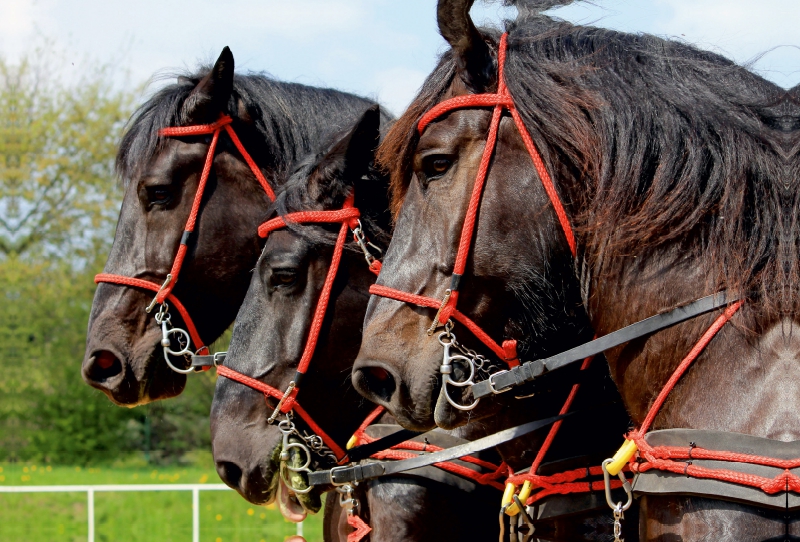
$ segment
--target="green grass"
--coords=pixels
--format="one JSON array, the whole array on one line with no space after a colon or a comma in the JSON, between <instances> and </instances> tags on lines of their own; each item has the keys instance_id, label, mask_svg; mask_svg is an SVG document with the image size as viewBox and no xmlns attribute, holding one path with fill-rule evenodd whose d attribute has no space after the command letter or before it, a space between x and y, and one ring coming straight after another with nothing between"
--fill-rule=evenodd
<instances>
[{"instance_id":1,"label":"green grass","mask_svg":"<svg viewBox=\"0 0 800 542\"><path fill-rule=\"evenodd\" d=\"M169 492L95 493L95 528L97 542L187 542L191 540L191 493L187 491ZM87 505L85 492L62 494L0 494L0 540L19 542L74 542L87 540ZM198 467L147 468L143 467L106 467L88 468L31 464L14 464L0 463L0 485L154 484L221 483L214 469ZM285 521L274 505L259 507L249 504L233 491L209 491L200 493L200 534L202 542L268 542L281 541L295 533L295 525ZM304 535L308 542L322 541L321 513L307 519L304 524Z\"/></svg>"}]
</instances>

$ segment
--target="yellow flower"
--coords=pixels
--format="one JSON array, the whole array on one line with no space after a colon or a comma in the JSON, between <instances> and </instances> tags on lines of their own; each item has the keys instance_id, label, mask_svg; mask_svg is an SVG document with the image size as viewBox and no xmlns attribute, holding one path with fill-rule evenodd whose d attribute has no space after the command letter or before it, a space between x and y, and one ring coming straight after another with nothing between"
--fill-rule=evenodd
<instances>
[{"instance_id":1,"label":"yellow flower","mask_svg":"<svg viewBox=\"0 0 800 542\"><path fill-rule=\"evenodd\" d=\"M218 537L217 537L215 542L222 542L222 538Z\"/></svg>"},{"instance_id":2,"label":"yellow flower","mask_svg":"<svg viewBox=\"0 0 800 542\"><path fill-rule=\"evenodd\" d=\"M248 508L247 513L249 516L253 516L254 514L254 510L252 508Z\"/></svg>"},{"instance_id":3,"label":"yellow flower","mask_svg":"<svg viewBox=\"0 0 800 542\"><path fill-rule=\"evenodd\" d=\"M264 513L262 513L258 516L262 519L265 519L266 518L266 514Z\"/></svg>"},{"instance_id":4,"label":"yellow flower","mask_svg":"<svg viewBox=\"0 0 800 542\"><path fill-rule=\"evenodd\" d=\"M23 471L24 473L28 473L29 472L29 468L27 467L23 467Z\"/></svg>"},{"instance_id":5,"label":"yellow flower","mask_svg":"<svg viewBox=\"0 0 800 542\"><path fill-rule=\"evenodd\" d=\"M0 475L0 482L4 482L5 481L5 477L4 475Z\"/></svg>"},{"instance_id":6,"label":"yellow flower","mask_svg":"<svg viewBox=\"0 0 800 542\"><path fill-rule=\"evenodd\" d=\"M217 514L215 517L217 521L221 521L222 520L222 516L221 514Z\"/></svg>"},{"instance_id":7,"label":"yellow flower","mask_svg":"<svg viewBox=\"0 0 800 542\"><path fill-rule=\"evenodd\" d=\"M47 473L52 471L52 466L48 465L46 468ZM2 468L0 468L0 472L2 472Z\"/></svg>"},{"instance_id":8,"label":"yellow flower","mask_svg":"<svg viewBox=\"0 0 800 542\"><path fill-rule=\"evenodd\" d=\"M35 471L37 470L37 466L36 465L32 465L31 467L31 471Z\"/></svg>"},{"instance_id":9,"label":"yellow flower","mask_svg":"<svg viewBox=\"0 0 800 542\"><path fill-rule=\"evenodd\" d=\"M206 483L208 480L208 475L205 474L201 476L199 480L199 483Z\"/></svg>"}]
</instances>

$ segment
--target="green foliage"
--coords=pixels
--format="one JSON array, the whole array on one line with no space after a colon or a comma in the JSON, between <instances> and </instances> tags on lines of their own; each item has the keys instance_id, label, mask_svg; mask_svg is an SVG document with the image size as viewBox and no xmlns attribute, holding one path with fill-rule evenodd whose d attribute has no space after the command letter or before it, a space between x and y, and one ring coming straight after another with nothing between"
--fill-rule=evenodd
<instances>
[{"instance_id":1,"label":"green foliage","mask_svg":"<svg viewBox=\"0 0 800 542\"><path fill-rule=\"evenodd\" d=\"M109 67L101 67L77 81L65 82L52 67L59 60L51 53L38 51L13 66L0 58L0 304L0 461L33 460L82 465L134 456L158 462L182 461L191 450L209 448L208 416L214 381L208 374L192 380L185 394L176 400L131 410L114 406L104 395L85 384L80 375L86 329L94 290L93 275L100 271L110 247L122 195L113 164L119 139L139 93L114 89Z\"/></svg>"}]
</instances>

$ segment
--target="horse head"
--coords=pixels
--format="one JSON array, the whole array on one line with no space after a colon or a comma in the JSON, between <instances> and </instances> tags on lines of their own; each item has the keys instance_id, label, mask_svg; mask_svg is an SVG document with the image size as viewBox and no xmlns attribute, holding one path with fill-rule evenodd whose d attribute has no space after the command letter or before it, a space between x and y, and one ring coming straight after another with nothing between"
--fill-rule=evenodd
<instances>
[{"instance_id":1,"label":"horse head","mask_svg":"<svg viewBox=\"0 0 800 542\"><path fill-rule=\"evenodd\" d=\"M251 278L247 295L237 318L224 369L248 375L282 392L293 382L297 382L296 407L270 421L281 393L265 399L264 394L230 378L218 378L211 414L212 444L219 477L250 501L259 504L271 501L281 487L281 505L288 518L303 514L297 503L315 512L319 509L319 493L293 495L291 479L286 484L287 472L280 476L279 452L305 447L304 457L314 465L339 460L346 441L374 406L365 402L350 386L348 376L361 341L361 328L353 323L363 320L369 288L375 278L359 249L351 246L341 252L341 260L333 267L337 232L349 233L353 224L339 222L304 224L292 221L298 212L337 212L344 209L358 209L365 233L375 243L386 243L389 224L387 182L370 169L380 136L380 114L377 106L367 110L353 128L320 153L309 156L297 166L278 198L275 206L282 228L270 231ZM313 437L320 438L326 453L309 449ZM300 382L298 371L305 373Z\"/></svg>"}]
</instances>

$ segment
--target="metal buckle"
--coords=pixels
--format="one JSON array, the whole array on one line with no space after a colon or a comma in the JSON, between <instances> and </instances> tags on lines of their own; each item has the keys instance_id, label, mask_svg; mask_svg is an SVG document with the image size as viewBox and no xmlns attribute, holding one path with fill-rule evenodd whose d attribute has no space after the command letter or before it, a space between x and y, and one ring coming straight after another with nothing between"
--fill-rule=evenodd
<instances>
[{"instance_id":1,"label":"metal buckle","mask_svg":"<svg viewBox=\"0 0 800 542\"><path fill-rule=\"evenodd\" d=\"M352 467L343 465L334 467L330 470L331 485L338 487L344 486L350 483L349 481L345 482L336 482L335 475L336 471L342 471Z\"/></svg>"},{"instance_id":2,"label":"metal buckle","mask_svg":"<svg viewBox=\"0 0 800 542\"><path fill-rule=\"evenodd\" d=\"M224 352L217 352L213 354L213 363L215 367L219 366L221 362L225 360L227 355L227 351L222 351Z\"/></svg>"},{"instance_id":3,"label":"metal buckle","mask_svg":"<svg viewBox=\"0 0 800 542\"><path fill-rule=\"evenodd\" d=\"M510 372L510 371L506 370L502 370L489 376L488 380L488 384L491 392L496 395L508 392L512 390L512 387L504 390L498 391L495 386L494 379L496 376Z\"/></svg>"}]
</instances>

